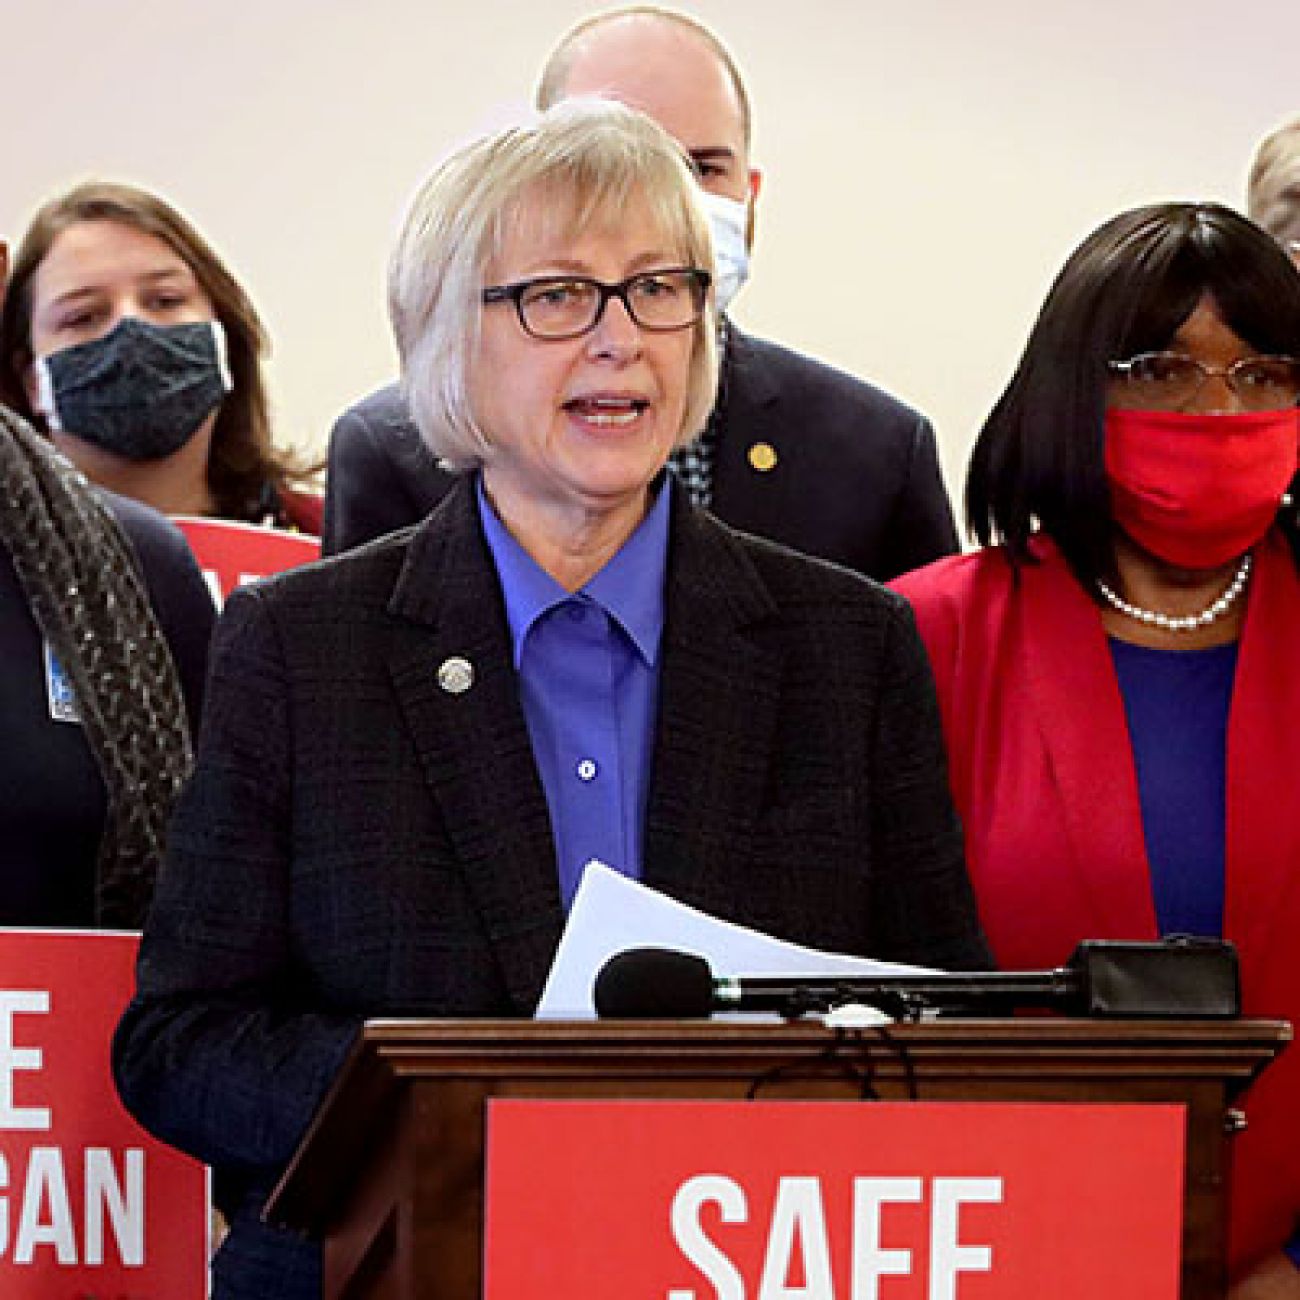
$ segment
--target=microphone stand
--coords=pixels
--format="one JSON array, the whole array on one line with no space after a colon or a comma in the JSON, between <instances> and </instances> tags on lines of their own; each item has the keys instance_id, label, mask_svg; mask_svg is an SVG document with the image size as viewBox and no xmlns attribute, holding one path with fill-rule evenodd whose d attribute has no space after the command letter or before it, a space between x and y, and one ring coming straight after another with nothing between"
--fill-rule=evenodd
<instances>
[{"instance_id":1,"label":"microphone stand","mask_svg":"<svg viewBox=\"0 0 1300 1300\"><path fill-rule=\"evenodd\" d=\"M715 977L701 956L664 949L630 949L611 957L595 980L594 999L600 1016L620 1018L706 1017L715 1012L775 1013L790 1019L857 1003L873 1006L899 1020L915 1020L928 1011L1007 1015L1022 1009L1054 1009L1078 1017L1163 1019L1232 1018L1241 1014L1237 953L1231 944L1207 939L1176 937L1157 942L1089 941L1080 944L1064 968L1039 971L923 973L883 977L846 975Z\"/></svg>"},{"instance_id":2,"label":"microphone stand","mask_svg":"<svg viewBox=\"0 0 1300 1300\"><path fill-rule=\"evenodd\" d=\"M917 1020L927 1011L1006 1015L1021 1009L1053 1009L1077 1016L1108 1018L1232 1018L1240 1015L1239 971L1235 947L1223 941L1178 936L1154 943L1088 940L1078 946L1065 967L1038 971L940 973L877 978L842 976L801 978L777 977L715 979L713 994L716 1010L774 1012L788 1018L826 1013L845 1004L860 1003L875 1007L898 1020Z\"/></svg>"},{"instance_id":3,"label":"microphone stand","mask_svg":"<svg viewBox=\"0 0 1300 1300\"><path fill-rule=\"evenodd\" d=\"M982 1010L994 1015L1008 1014L1025 1007L1058 1007L1080 998L1083 983L1076 971L1065 969L1037 972L993 972L957 975L928 975L873 978L830 976L792 979L779 977L724 978L714 981L714 999L716 1011L768 1012L792 1019L811 1014L823 1014L848 1004L861 1003L875 1007L897 1020L919 1020L926 1011Z\"/></svg>"}]
</instances>

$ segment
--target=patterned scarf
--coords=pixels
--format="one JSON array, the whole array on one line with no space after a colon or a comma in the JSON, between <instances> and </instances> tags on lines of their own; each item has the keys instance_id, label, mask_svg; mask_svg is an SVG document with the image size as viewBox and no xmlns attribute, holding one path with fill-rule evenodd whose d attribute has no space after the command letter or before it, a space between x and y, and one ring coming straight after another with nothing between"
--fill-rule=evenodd
<instances>
[{"instance_id":1,"label":"patterned scarf","mask_svg":"<svg viewBox=\"0 0 1300 1300\"><path fill-rule=\"evenodd\" d=\"M108 928L138 928L143 924L161 857L165 827L175 797L191 766L191 750L183 698L170 652L152 610L129 542L81 475L49 443L16 415L0 406L0 546L9 552L35 621L71 681L87 742L98 764L107 791L108 814L99 852L95 906L96 924Z\"/></svg>"}]
</instances>

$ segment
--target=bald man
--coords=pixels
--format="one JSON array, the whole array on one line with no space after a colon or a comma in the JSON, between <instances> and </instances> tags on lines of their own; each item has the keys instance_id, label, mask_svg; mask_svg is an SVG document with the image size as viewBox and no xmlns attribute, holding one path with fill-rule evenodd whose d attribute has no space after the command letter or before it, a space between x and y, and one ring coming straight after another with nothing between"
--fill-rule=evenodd
<instances>
[{"instance_id":1,"label":"bald man","mask_svg":"<svg viewBox=\"0 0 1300 1300\"><path fill-rule=\"evenodd\" d=\"M733 525L884 581L957 549L950 505L940 477L934 432L925 418L878 389L789 349L742 333L724 313L747 277L761 173L750 163L751 107L738 67L718 38L696 21L675 11L639 6L600 14L577 25L557 45L543 71L537 94L539 108L576 95L601 95L625 102L657 120L688 151L700 180L714 236L718 304L723 313L723 364L717 401L702 435L671 462L693 499ZM361 401L342 415L331 433L323 550L334 553L419 520L439 501L454 477L436 466L410 420L395 384Z\"/></svg>"}]
</instances>

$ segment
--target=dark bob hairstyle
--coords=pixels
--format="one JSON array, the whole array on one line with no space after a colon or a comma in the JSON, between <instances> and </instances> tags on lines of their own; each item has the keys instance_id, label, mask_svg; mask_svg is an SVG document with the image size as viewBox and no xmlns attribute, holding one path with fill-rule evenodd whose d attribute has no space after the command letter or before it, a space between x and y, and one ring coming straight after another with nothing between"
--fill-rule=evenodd
<instances>
[{"instance_id":1,"label":"dark bob hairstyle","mask_svg":"<svg viewBox=\"0 0 1300 1300\"><path fill-rule=\"evenodd\" d=\"M1103 459L1103 433L1108 363L1165 347L1205 295L1210 295L1230 329L1260 353L1300 356L1300 273L1278 244L1250 221L1226 207L1208 203L1163 203L1126 212L1101 225L1069 258L1047 296L1015 374L981 430L972 453L965 498L967 526L982 545L1002 543L1013 565L1026 561L1029 535L1037 525L1058 544L1079 580L1090 588L1098 578L1114 578L1113 525Z\"/></svg>"}]
</instances>

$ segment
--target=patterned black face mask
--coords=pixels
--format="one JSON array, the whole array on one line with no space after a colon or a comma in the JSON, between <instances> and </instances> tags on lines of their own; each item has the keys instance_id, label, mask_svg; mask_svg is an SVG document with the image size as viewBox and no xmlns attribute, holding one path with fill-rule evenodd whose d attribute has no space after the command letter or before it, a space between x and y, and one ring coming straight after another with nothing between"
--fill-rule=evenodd
<instances>
[{"instance_id":1,"label":"patterned black face mask","mask_svg":"<svg viewBox=\"0 0 1300 1300\"><path fill-rule=\"evenodd\" d=\"M98 339L66 348L36 360L41 406L51 429L67 432L130 461L146 461L164 458L181 449L231 388L222 327L218 322L201 322L162 327L133 317L124 317L109 333Z\"/></svg>"}]
</instances>

